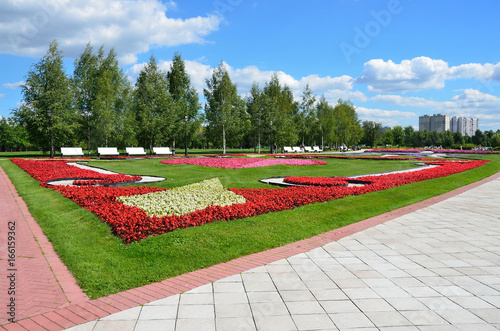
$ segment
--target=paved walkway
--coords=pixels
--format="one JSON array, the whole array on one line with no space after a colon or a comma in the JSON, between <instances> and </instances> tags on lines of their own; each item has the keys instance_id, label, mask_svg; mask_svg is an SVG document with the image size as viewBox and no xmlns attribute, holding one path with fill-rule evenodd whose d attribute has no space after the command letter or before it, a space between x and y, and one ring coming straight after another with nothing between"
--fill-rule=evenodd
<instances>
[{"instance_id":1,"label":"paved walkway","mask_svg":"<svg viewBox=\"0 0 500 331\"><path fill-rule=\"evenodd\" d=\"M171 296L78 326L72 330L343 330L351 329L378 330L500 330L500 179L497 175L494 180L456 196L311 250L219 280L184 293Z\"/></svg>"},{"instance_id":2,"label":"paved walkway","mask_svg":"<svg viewBox=\"0 0 500 331\"><path fill-rule=\"evenodd\" d=\"M441 196L299 242L242 258L160 282L95 300L88 300L81 292L74 292L74 279L67 278L67 270L59 267L58 258L33 220L27 220L30 216L22 200L18 197L6 176L0 171L0 200L2 211L2 236L6 235L6 222L16 219L16 245L35 245L31 252L18 254L16 280L31 289L31 282L40 284L48 290L56 283L60 289L52 290L49 296L58 297L62 293L62 302L46 308L37 301L48 294L18 290L25 298L17 306L17 324L4 324L1 328L7 330L60 330L78 325L73 330L335 330L353 329L372 330L500 330L500 173L488 179ZM44 309L23 314L29 305ZM14 204L20 213L5 213ZM9 287L2 274L1 289ZM7 299L3 289L0 298L4 304ZM48 265L49 275L45 276L44 265ZM2 239L2 253L7 249Z\"/></svg>"},{"instance_id":3,"label":"paved walkway","mask_svg":"<svg viewBox=\"0 0 500 331\"><path fill-rule=\"evenodd\" d=\"M0 282L1 322L4 323L6 318L10 318L5 307L14 298L16 307L15 316L17 320L69 306L70 302L76 303L85 301L89 299L77 285L75 279L60 260L57 254L39 226L30 213L24 201L20 198L11 182L1 167L0 162L0 242L1 260ZM8 248L15 254L12 260L8 260ZM8 240L8 234L14 234L14 240ZM13 245L7 246L10 241ZM1 162L9 162L3 159Z\"/></svg>"}]
</instances>

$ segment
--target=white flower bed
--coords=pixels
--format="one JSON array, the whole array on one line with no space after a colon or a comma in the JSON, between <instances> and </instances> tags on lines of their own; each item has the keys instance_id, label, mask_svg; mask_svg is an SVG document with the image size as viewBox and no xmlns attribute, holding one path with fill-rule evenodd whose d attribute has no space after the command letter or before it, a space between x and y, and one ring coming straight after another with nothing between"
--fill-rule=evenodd
<instances>
[{"instance_id":1,"label":"white flower bed","mask_svg":"<svg viewBox=\"0 0 500 331\"><path fill-rule=\"evenodd\" d=\"M246 199L243 197L225 189L217 178L207 180L169 190L140 195L119 197L116 199L126 205L140 207L150 216L155 215L159 217L172 214L181 215L190 213L194 211L204 209L210 205L228 206L237 203L245 203Z\"/></svg>"}]
</instances>

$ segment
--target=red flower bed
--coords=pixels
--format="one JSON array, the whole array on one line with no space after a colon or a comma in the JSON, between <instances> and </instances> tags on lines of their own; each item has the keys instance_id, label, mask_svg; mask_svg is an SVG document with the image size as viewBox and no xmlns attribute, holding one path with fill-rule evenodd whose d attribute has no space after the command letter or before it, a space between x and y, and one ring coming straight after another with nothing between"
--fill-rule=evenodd
<instances>
[{"instance_id":1,"label":"red flower bed","mask_svg":"<svg viewBox=\"0 0 500 331\"><path fill-rule=\"evenodd\" d=\"M325 177L285 177L283 182L302 185L321 186L347 186L348 184L347 179L338 177L337 178Z\"/></svg>"},{"instance_id":2,"label":"red flower bed","mask_svg":"<svg viewBox=\"0 0 500 331\"><path fill-rule=\"evenodd\" d=\"M137 207L127 206L116 200L117 197L155 192L166 189L151 187L134 187L120 188L116 187L88 186L81 187L71 186L50 186L43 182L41 186L51 188L56 190L82 207L91 211L108 224L119 237L126 243L133 241L139 241L152 235L157 235L179 228L194 226L216 221L226 221L254 216L266 213L285 210L317 202L323 202L341 198L350 195L358 195L382 190L401 185L447 176L481 166L488 161L444 161L432 162L440 167L405 173L389 174L377 176L366 176L356 179L371 183L362 187L314 186L303 186L269 189L229 189L235 193L241 195L247 200L245 204L235 204L223 207L213 206L181 216L176 215L160 217L149 217L144 211ZM25 163L13 160L17 164L23 164L26 171L34 176L30 171L33 170L38 177L46 178L40 175L39 167L35 166L27 167Z\"/></svg>"},{"instance_id":3,"label":"red flower bed","mask_svg":"<svg viewBox=\"0 0 500 331\"><path fill-rule=\"evenodd\" d=\"M61 159L55 160L11 159L11 161L30 174L34 178L42 182L46 182L51 180L69 178L81 178L86 180L76 180L76 185L91 185L99 183L109 183L128 182L142 179L140 176L131 176L120 174L116 174L110 175L99 173L95 171L83 169L73 166L67 164L68 160Z\"/></svg>"}]
</instances>

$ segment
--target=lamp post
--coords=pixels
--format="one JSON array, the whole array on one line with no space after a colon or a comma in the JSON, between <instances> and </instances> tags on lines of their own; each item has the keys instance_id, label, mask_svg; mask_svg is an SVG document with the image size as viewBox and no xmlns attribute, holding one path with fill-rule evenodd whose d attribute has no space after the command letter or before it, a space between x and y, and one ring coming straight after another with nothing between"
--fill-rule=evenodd
<instances>
[{"instance_id":1,"label":"lamp post","mask_svg":"<svg viewBox=\"0 0 500 331\"><path fill-rule=\"evenodd\" d=\"M188 156L187 137L187 127L188 117L186 114L184 118L185 124L185 156Z\"/></svg>"},{"instance_id":2,"label":"lamp post","mask_svg":"<svg viewBox=\"0 0 500 331\"><path fill-rule=\"evenodd\" d=\"M46 111L49 118L49 123L50 141L50 158L52 158L54 157L53 144L52 126L52 124L51 119L52 115L52 111L50 109Z\"/></svg>"},{"instance_id":3,"label":"lamp post","mask_svg":"<svg viewBox=\"0 0 500 331\"><path fill-rule=\"evenodd\" d=\"M271 139L270 144L270 153L273 154L273 144L272 129L272 119L270 122L271 133L270 131L271 134L270 135Z\"/></svg>"}]
</instances>

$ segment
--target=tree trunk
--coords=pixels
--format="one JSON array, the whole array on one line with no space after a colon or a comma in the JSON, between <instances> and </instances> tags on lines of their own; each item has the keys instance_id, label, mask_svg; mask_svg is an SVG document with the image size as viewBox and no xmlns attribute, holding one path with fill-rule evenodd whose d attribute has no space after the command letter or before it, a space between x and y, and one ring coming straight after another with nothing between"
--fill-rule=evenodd
<instances>
[{"instance_id":1,"label":"tree trunk","mask_svg":"<svg viewBox=\"0 0 500 331\"><path fill-rule=\"evenodd\" d=\"M223 154L226 154L226 145L225 130L225 125L223 125Z\"/></svg>"}]
</instances>

